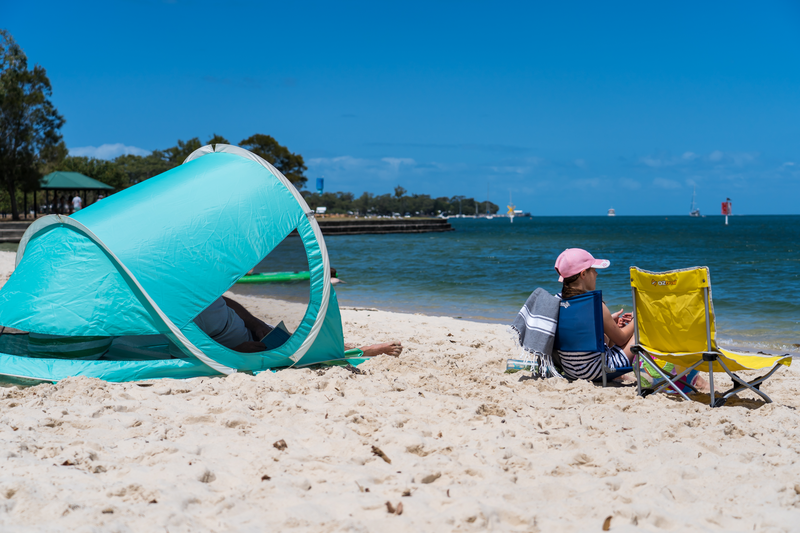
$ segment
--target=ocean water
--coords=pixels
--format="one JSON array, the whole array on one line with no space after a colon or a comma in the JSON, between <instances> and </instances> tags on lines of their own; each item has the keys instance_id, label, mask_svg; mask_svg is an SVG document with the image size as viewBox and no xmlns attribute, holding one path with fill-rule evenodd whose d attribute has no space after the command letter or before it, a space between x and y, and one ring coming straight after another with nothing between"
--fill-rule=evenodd
<instances>
[{"instance_id":1,"label":"ocean water","mask_svg":"<svg viewBox=\"0 0 800 533\"><path fill-rule=\"evenodd\" d=\"M326 240L332 264L346 283L335 286L340 304L504 323L510 323L529 294L539 286L554 294L561 289L553 266L558 253L569 247L587 248L595 257L610 259L611 267L599 273L598 286L612 312L621 308L632 310L628 266L657 271L705 265L710 269L719 340L723 345L789 352L800 352L800 216L732 216L727 228L722 217L619 217L542 217L509 219L450 219L456 232L429 234L330 236ZM256 271L308 270L302 245L298 237L290 237L258 266ZM238 293L270 296L298 301L308 300L308 282L282 285L236 285L233 290Z\"/></svg>"}]
</instances>

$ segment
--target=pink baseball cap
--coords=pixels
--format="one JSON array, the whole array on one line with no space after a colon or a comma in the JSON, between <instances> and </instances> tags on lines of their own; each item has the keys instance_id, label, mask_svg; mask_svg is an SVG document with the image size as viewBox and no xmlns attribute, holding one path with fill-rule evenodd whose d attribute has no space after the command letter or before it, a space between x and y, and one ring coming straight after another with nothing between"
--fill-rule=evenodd
<instances>
[{"instance_id":1,"label":"pink baseball cap","mask_svg":"<svg viewBox=\"0 0 800 533\"><path fill-rule=\"evenodd\" d=\"M576 248L566 250L559 255L555 264L555 270L560 274L559 282L563 282L563 279L573 276L589 268L603 269L610 266L610 261L605 259L595 259L590 253L585 250Z\"/></svg>"}]
</instances>

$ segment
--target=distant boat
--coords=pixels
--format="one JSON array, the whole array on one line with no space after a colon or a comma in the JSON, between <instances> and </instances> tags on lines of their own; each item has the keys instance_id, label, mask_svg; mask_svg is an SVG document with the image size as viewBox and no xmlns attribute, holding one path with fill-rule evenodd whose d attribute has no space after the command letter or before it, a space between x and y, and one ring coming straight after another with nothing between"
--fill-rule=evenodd
<instances>
[{"instance_id":1,"label":"distant boat","mask_svg":"<svg viewBox=\"0 0 800 533\"><path fill-rule=\"evenodd\" d=\"M608 211L608 212L607 216L612 217L616 216L615 210L614 208L610 208Z\"/></svg>"},{"instance_id":2,"label":"distant boat","mask_svg":"<svg viewBox=\"0 0 800 533\"><path fill-rule=\"evenodd\" d=\"M691 204L689 216L692 217L699 217L701 216L700 211L696 206L696 186L693 191L692 202Z\"/></svg>"}]
</instances>

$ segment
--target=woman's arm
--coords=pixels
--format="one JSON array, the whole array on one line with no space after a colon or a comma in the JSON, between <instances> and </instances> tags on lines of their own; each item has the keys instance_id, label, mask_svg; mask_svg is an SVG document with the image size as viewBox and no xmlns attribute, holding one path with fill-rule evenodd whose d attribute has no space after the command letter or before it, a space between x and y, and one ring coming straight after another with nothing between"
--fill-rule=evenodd
<instances>
[{"instance_id":1,"label":"woman's arm","mask_svg":"<svg viewBox=\"0 0 800 533\"><path fill-rule=\"evenodd\" d=\"M604 302L603 305L603 325L604 333L614 345L621 346L625 346L634 333L634 324L632 321L620 328Z\"/></svg>"}]
</instances>

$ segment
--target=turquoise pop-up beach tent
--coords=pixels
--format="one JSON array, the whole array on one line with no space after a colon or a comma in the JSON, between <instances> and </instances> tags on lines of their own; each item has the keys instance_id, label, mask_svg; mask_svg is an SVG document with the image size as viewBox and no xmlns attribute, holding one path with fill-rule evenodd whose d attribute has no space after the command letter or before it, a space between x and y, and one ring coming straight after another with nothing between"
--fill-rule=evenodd
<instances>
[{"instance_id":1,"label":"turquoise pop-up beach tent","mask_svg":"<svg viewBox=\"0 0 800 533\"><path fill-rule=\"evenodd\" d=\"M0 335L0 375L52 381L79 375L120 382L165 377L181 378L302 365L343 358L344 348L339 306L330 281L329 259L320 229L303 197L278 170L258 156L235 146L217 144L198 149L180 166L101 201L69 217L54 215L39 219L28 228L18 247L16 269L0 292L0 325L31 333ZM215 343L192 320L261 260L296 228L305 247L311 277L309 305L302 321L289 340L277 349L253 354L235 352ZM71 348L74 357L59 357L59 350ZM100 359L78 358L97 351L103 353Z\"/></svg>"}]
</instances>

